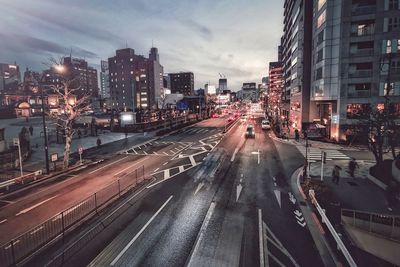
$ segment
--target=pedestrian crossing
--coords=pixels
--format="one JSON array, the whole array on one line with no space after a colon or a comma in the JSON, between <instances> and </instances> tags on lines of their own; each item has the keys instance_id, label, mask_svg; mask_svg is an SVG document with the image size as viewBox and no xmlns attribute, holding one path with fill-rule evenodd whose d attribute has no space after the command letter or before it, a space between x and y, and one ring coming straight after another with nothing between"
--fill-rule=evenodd
<instances>
[{"instance_id":1,"label":"pedestrian crossing","mask_svg":"<svg viewBox=\"0 0 400 267\"><path fill-rule=\"evenodd\" d=\"M212 129L206 128L198 128L194 127L192 128L187 128L182 131L183 132L189 134L195 134L210 133L216 133L221 131L219 129L211 128Z\"/></svg>"},{"instance_id":2,"label":"pedestrian crossing","mask_svg":"<svg viewBox=\"0 0 400 267\"><path fill-rule=\"evenodd\" d=\"M309 147L308 150L308 161L310 162L314 162L321 161L321 155L322 151L326 152L326 160L348 160L351 158L350 157L337 150L333 149L322 149L314 147ZM305 159L306 155L306 147L304 146L296 146L299 151L304 157Z\"/></svg>"}]
</instances>

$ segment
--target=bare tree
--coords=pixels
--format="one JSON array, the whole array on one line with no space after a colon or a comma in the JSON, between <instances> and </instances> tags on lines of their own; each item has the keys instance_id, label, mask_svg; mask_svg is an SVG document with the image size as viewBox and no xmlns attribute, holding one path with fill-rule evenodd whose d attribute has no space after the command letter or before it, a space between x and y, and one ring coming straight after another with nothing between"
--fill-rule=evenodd
<instances>
[{"instance_id":1,"label":"bare tree","mask_svg":"<svg viewBox=\"0 0 400 267\"><path fill-rule=\"evenodd\" d=\"M58 126L65 130L65 143L63 155L63 169L68 168L69 166L69 161L73 136L74 135L73 122L83 113L90 110L89 95L85 95L78 98L76 93L80 88L79 81L79 77L68 77L72 75L63 75L63 79L59 85L52 85L51 88L58 96L59 108L58 112L47 113L48 115L56 121ZM60 65L60 63L58 63L52 58L51 62Z\"/></svg>"}]
</instances>

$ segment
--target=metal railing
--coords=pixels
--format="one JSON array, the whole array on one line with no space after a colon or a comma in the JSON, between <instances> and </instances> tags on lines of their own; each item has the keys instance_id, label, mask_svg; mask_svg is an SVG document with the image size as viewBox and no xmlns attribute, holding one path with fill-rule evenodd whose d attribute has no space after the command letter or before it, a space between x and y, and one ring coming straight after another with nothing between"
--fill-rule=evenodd
<instances>
[{"instance_id":1,"label":"metal railing","mask_svg":"<svg viewBox=\"0 0 400 267\"><path fill-rule=\"evenodd\" d=\"M113 199L118 198L133 187L147 179L144 174L144 165L132 172L124 174L118 179L99 191L69 208L57 214L43 223L35 227L6 243L0 246L0 266L13 266L20 262L25 260L38 252L49 244L64 237L67 232L76 224L86 217L97 212L102 207Z\"/></svg>"},{"instance_id":2,"label":"metal railing","mask_svg":"<svg viewBox=\"0 0 400 267\"><path fill-rule=\"evenodd\" d=\"M330 222L326 215L324 210L322 209L317 200L315 197L315 191L310 189L309 191L309 195L312 202L315 206L318 212L322 219L322 221L327 227L336 242L337 246L340 250L347 261L348 265L352 267L356 267L357 265L349 252L338 234Z\"/></svg>"},{"instance_id":3,"label":"metal railing","mask_svg":"<svg viewBox=\"0 0 400 267\"><path fill-rule=\"evenodd\" d=\"M341 209L341 220L342 224L350 225L356 227L392 240L400 241L400 216L396 216L380 214L354 210L346 209Z\"/></svg>"}]
</instances>

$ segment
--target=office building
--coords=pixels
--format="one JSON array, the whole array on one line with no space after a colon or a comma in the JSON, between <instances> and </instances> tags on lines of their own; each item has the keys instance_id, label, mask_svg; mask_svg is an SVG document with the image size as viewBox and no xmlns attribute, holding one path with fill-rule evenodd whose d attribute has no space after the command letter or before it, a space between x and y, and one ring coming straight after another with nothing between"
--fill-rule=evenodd
<instances>
[{"instance_id":1,"label":"office building","mask_svg":"<svg viewBox=\"0 0 400 267\"><path fill-rule=\"evenodd\" d=\"M326 137L337 140L349 140L350 136L366 130L359 118L367 120L370 109L383 108L386 95L393 105L393 109L400 117L400 1L384 0L385 1L370 0L336 1L332 0L318 0L314 7L312 66L311 100L310 111L311 120L326 128Z\"/></svg>"},{"instance_id":2,"label":"office building","mask_svg":"<svg viewBox=\"0 0 400 267\"><path fill-rule=\"evenodd\" d=\"M242 88L239 94L239 97L244 100L249 100L253 102L257 101L259 96L259 90L255 82L252 82L248 83L243 83Z\"/></svg>"},{"instance_id":3,"label":"office building","mask_svg":"<svg viewBox=\"0 0 400 267\"><path fill-rule=\"evenodd\" d=\"M116 56L109 58L108 60L110 76L110 86L111 108L117 110L153 109L157 107L163 86L163 68L158 61L159 57L157 48L151 48L148 59L141 55L136 55L134 49L128 48L116 50Z\"/></svg>"},{"instance_id":4,"label":"office building","mask_svg":"<svg viewBox=\"0 0 400 267\"><path fill-rule=\"evenodd\" d=\"M63 57L63 65L65 69L62 76L75 81L71 85L72 88L80 88L74 92L79 97L87 96L96 97L99 95L98 78L96 69L88 65L87 61L83 59L74 58L70 56L71 57Z\"/></svg>"},{"instance_id":5,"label":"office building","mask_svg":"<svg viewBox=\"0 0 400 267\"><path fill-rule=\"evenodd\" d=\"M12 64L4 63L0 63L0 92L3 91L12 91L17 90L18 86L21 82L21 75L19 67L16 63Z\"/></svg>"},{"instance_id":6,"label":"office building","mask_svg":"<svg viewBox=\"0 0 400 267\"><path fill-rule=\"evenodd\" d=\"M194 74L191 72L181 72L177 73L170 73L168 74L170 78L171 86L171 93L176 94L176 93L181 94L185 96L189 96L194 95Z\"/></svg>"},{"instance_id":7,"label":"office building","mask_svg":"<svg viewBox=\"0 0 400 267\"><path fill-rule=\"evenodd\" d=\"M109 98L110 96L110 90L109 75L110 77L108 62L103 60L101 62L100 82L100 94L101 98Z\"/></svg>"},{"instance_id":8,"label":"office building","mask_svg":"<svg viewBox=\"0 0 400 267\"><path fill-rule=\"evenodd\" d=\"M287 116L286 111L282 110L282 106L283 82L283 72L282 63L278 61L279 62L269 62L269 85L267 94L268 96L268 110L270 111L270 115L275 117L280 116Z\"/></svg>"},{"instance_id":9,"label":"office building","mask_svg":"<svg viewBox=\"0 0 400 267\"><path fill-rule=\"evenodd\" d=\"M223 91L228 89L227 84L227 79L225 78L220 78L219 81L218 94L221 94Z\"/></svg>"},{"instance_id":10,"label":"office building","mask_svg":"<svg viewBox=\"0 0 400 267\"><path fill-rule=\"evenodd\" d=\"M310 87L311 57L312 19L313 21L313 0L285 0L284 5L284 32L279 49L280 57L282 57L284 85L283 97L290 105L283 106L285 114L290 113L289 121L291 121L293 128L301 129L303 123L309 122Z\"/></svg>"}]
</instances>

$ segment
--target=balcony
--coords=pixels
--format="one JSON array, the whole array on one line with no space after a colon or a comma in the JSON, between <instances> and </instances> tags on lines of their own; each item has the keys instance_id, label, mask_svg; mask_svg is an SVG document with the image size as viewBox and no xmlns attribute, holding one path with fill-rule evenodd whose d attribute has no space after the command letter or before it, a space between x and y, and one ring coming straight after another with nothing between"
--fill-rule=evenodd
<instances>
[{"instance_id":1,"label":"balcony","mask_svg":"<svg viewBox=\"0 0 400 267\"><path fill-rule=\"evenodd\" d=\"M373 72L371 71L373 70L357 70L357 71L350 73L348 73L348 77L351 78L355 78L368 77L372 77Z\"/></svg>"},{"instance_id":2,"label":"balcony","mask_svg":"<svg viewBox=\"0 0 400 267\"><path fill-rule=\"evenodd\" d=\"M355 16L365 15L374 14L376 13L376 6L374 5L370 6L353 6L352 11L352 15Z\"/></svg>"},{"instance_id":3,"label":"balcony","mask_svg":"<svg viewBox=\"0 0 400 267\"><path fill-rule=\"evenodd\" d=\"M349 91L347 95L348 98L367 98L371 97L371 91L369 90L361 90L357 91Z\"/></svg>"},{"instance_id":4,"label":"balcony","mask_svg":"<svg viewBox=\"0 0 400 267\"><path fill-rule=\"evenodd\" d=\"M351 33L351 36L355 37L366 36L373 35L375 31L375 27L374 25L370 25L370 26L362 28L359 28L357 29Z\"/></svg>"},{"instance_id":5,"label":"balcony","mask_svg":"<svg viewBox=\"0 0 400 267\"><path fill-rule=\"evenodd\" d=\"M357 49L359 50L351 51L350 52L350 56L370 56L374 55L374 49Z\"/></svg>"}]
</instances>

